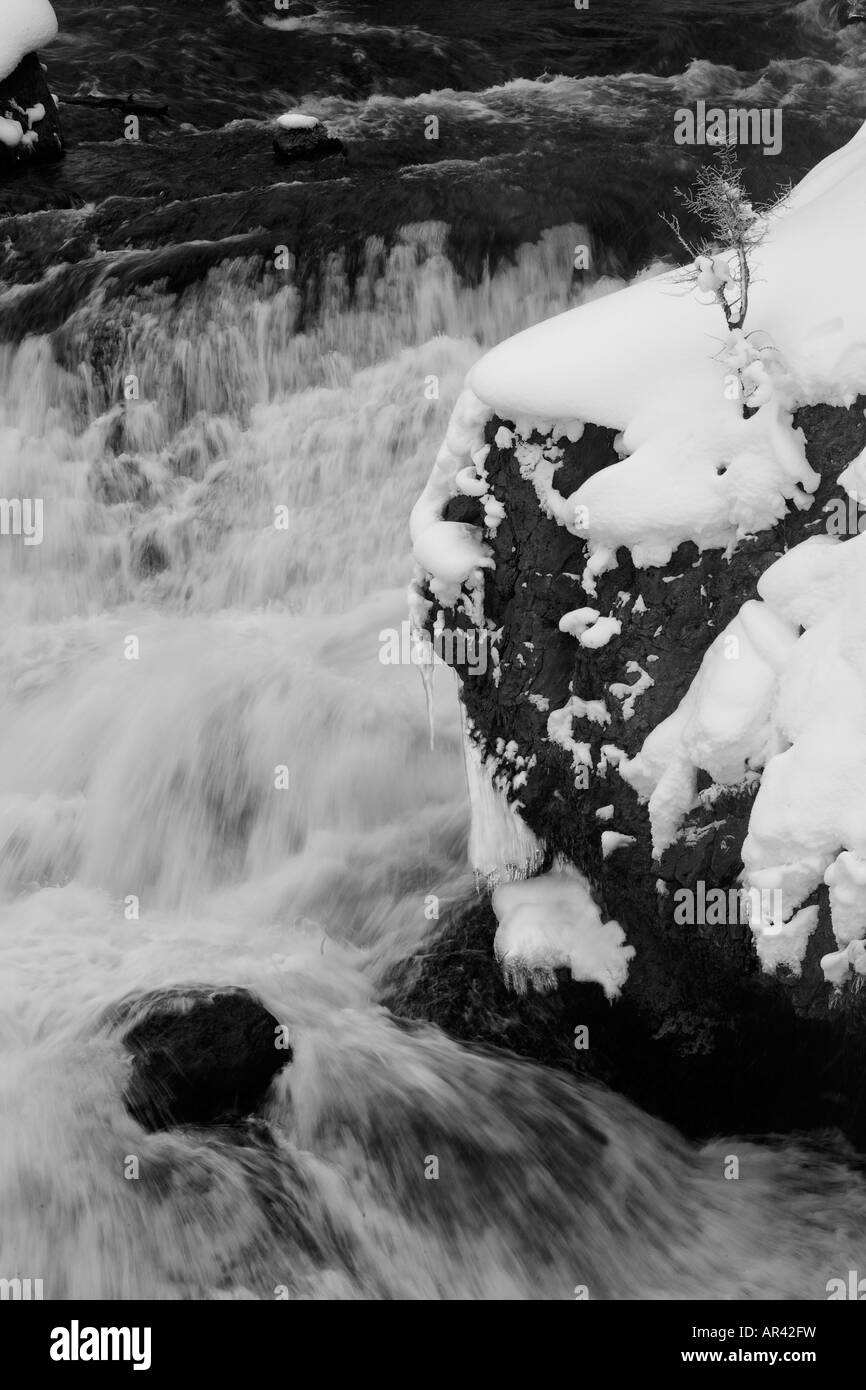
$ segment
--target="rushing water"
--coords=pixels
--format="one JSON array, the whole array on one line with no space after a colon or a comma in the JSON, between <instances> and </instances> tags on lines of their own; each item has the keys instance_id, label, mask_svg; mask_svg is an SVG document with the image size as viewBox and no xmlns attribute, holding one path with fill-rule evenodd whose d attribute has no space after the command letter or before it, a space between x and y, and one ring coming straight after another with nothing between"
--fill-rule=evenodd
<instances>
[{"instance_id":1,"label":"rushing water","mask_svg":"<svg viewBox=\"0 0 866 1390\"><path fill-rule=\"evenodd\" d=\"M44 543L2 538L0 556L0 1275L44 1278L46 1297L272 1297L278 1285L303 1298L568 1298L583 1284L593 1298L822 1297L826 1280L866 1260L863 1178L830 1155L723 1140L699 1152L622 1099L520 1061L460 1046L431 1027L400 1025L377 1003L388 968L426 947L425 894L448 906L475 891L466 862L468 819L454 686L447 670L436 676L437 752L431 754L417 670L380 663L380 631L403 623L410 561L405 523L467 369L486 346L615 282L572 287L573 246L588 235L578 202L541 213L549 230L467 278L457 262L453 227L417 212L409 196L349 254L320 228L314 311L296 258L285 272L224 250L208 274L175 292L163 282L108 285L104 273L136 263L135 238L111 240L122 148L100 139L72 149L64 171L32 176L50 213L16 212L15 188L4 190L8 265L0 315L17 329L0 352L0 496L44 499ZM269 92L284 102L301 90L296 49L282 49L290 78L275 77L273 44L295 34L334 79L308 103L360 142L389 138L410 164L419 102L462 124L460 160L488 151L497 169L549 184L581 101L598 124L639 119L676 84L719 83L720 66L683 78L672 42L646 77L605 78L637 61L642 7L599 5L595 51L569 57L560 5L497 5L499 42L466 36L466 5L299 5L266 35L266 5L232 4L205 29L204 6L107 7L57 4L64 33L53 60L66 91L93 85L158 94L168 45L183 53L178 118L202 117L196 139L226 139L232 24L244 24L250 58L234 93ZM248 986L293 1031L295 1062L280 1078L268 1111L276 1144L220 1133L142 1133L121 1104L126 1053L106 1018L119 999L151 988L195 982ZM814 40L796 78L803 88L802 158L813 140L809 103L866 105L866 85L848 62L856 39L834 35L826 6L742 5L762 35L772 20ZM668 5L653 13L652 41L702 42L715 65L736 60L706 12ZM196 239L201 203L171 202L171 225L142 245ZM727 68L729 90L796 80L771 63L762 75ZM422 94L441 75L485 90ZM213 177L229 146L202 145ZM219 197L210 209L223 237L257 224L224 226ZM40 332L36 304L52 303L53 333ZM724 1156L739 1155L741 1180L723 1181ZM261 197L258 163L236 177ZM173 179L204 177L191 154ZM509 143L521 121L532 138L516 154ZM139 1180L123 1176L129 1155L140 1158ZM447 181L455 165L442 160L429 176ZM277 507L287 508L288 531L273 526Z\"/></svg>"}]
</instances>

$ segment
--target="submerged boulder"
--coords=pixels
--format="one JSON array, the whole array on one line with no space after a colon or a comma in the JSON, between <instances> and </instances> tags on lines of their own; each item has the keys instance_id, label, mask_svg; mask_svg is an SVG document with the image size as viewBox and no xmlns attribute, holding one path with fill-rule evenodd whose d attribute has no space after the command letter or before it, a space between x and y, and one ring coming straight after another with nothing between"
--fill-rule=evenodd
<instances>
[{"instance_id":1,"label":"submerged boulder","mask_svg":"<svg viewBox=\"0 0 866 1390\"><path fill-rule=\"evenodd\" d=\"M150 1132L178 1125L226 1123L245 1119L259 1108L276 1073L293 1059L283 1026L254 996L244 989L194 986L156 991L121 1005L111 1021L123 1028L123 1042L131 1054L131 1074L123 1097L130 1114Z\"/></svg>"},{"instance_id":2,"label":"submerged boulder","mask_svg":"<svg viewBox=\"0 0 866 1390\"><path fill-rule=\"evenodd\" d=\"M317 118L299 113L288 113L278 118L273 145L274 152L279 162L290 163L312 161L345 154L345 147L339 139L330 135L327 129Z\"/></svg>"}]
</instances>

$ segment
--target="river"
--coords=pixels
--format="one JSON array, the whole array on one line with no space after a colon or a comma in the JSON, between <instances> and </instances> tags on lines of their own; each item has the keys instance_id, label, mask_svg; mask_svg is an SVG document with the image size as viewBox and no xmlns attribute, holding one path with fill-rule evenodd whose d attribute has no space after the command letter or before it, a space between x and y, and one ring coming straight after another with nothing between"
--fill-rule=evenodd
<instances>
[{"instance_id":1,"label":"river","mask_svg":"<svg viewBox=\"0 0 866 1390\"><path fill-rule=\"evenodd\" d=\"M863 1176L839 1146L719 1139L700 1149L620 1097L509 1056L458 1044L431 1026L401 1024L379 1003L387 973L428 941L427 894L448 906L476 891L466 859L468 812L454 680L437 670L433 752L417 669L382 663L382 632L402 626L411 565L406 524L468 367L486 347L637 272L663 245L649 193L677 170L673 145L646 159L673 100L757 93L792 107L781 173L800 174L866 119L865 37L833 28L828 4L594 4L579 44L568 5L502 0L478 33L478 8L452 2L186 5L57 2L62 37L44 56L60 96L116 90L167 103L171 115L135 148L86 106L64 166L3 186L0 210L6 253L0 309L0 495L44 499L43 543L3 538L0 560L0 1272L42 1278L49 1298L563 1299L812 1297L866 1258ZM219 1130L143 1134L121 1102L126 1059L109 1011L127 995L193 981L249 987L291 1030L296 1054L268 1104L273 1140L247 1146ZM267 118L295 103L331 122L351 144L348 164L288 183L271 160ZM590 235L599 243L601 276L582 286L572 276L573 247ZM289 269L278 269L242 238L292 245ZM440 142L423 139L427 114L440 117ZM189 269L201 243L208 245L208 274ZM740 1157L740 1180L722 1178L729 1154Z\"/></svg>"}]
</instances>

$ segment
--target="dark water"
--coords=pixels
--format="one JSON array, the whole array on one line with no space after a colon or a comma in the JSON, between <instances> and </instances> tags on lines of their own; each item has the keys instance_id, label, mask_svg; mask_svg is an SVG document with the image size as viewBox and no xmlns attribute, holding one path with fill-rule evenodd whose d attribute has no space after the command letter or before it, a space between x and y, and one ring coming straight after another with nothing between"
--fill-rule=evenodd
<instances>
[{"instance_id":1,"label":"dark water","mask_svg":"<svg viewBox=\"0 0 866 1390\"><path fill-rule=\"evenodd\" d=\"M123 141L124 112L68 104L62 112L71 149L64 165L0 192L0 209L97 206L72 229L61 221L40 222L38 240L5 219L2 229L20 255L9 267L14 278L100 250L282 232L278 240L301 242L308 256L431 217L448 221L455 258L469 273L548 226L575 221L589 225L603 267L633 270L648 256L672 249L655 213L694 166L696 155L672 144L673 110L696 100L782 107L786 126L783 153L772 159L746 147L742 152L756 194L795 178L851 135L866 114L863 72L866 24L839 29L829 0L790 5L774 0L715 0L702 5L676 0L596 0L585 13L560 0L479 4L295 4L285 12L262 0L114 6L60 0L62 34L49 55L53 89L69 101L98 91L164 107L166 115L141 116L140 142ZM348 146L348 163L281 175L274 166L267 123L283 110L300 104L330 122ZM439 139L425 139L425 117L439 118Z\"/></svg>"},{"instance_id":2,"label":"dark water","mask_svg":"<svg viewBox=\"0 0 866 1390\"><path fill-rule=\"evenodd\" d=\"M400 1027L379 1004L388 975L429 944L428 893L448 908L470 898L466 796L453 686L436 690L437 754L431 755L416 672L379 663L379 630L402 623L411 564L405 527L467 370L487 346L618 281L572 283L573 245L591 239L597 277L631 273L669 248L658 214L699 157L672 144L673 109L698 98L784 107L786 144L778 160L743 152L754 188L797 177L866 119L866 28L838 30L832 4L722 0L698 4L594 0L585 14L560 1L265 4L263 0L113 6L57 0L62 36L45 55L70 146L65 162L0 187L0 495L45 498L44 544L0 547L0 1112L17 1118L0 1129L0 1275L45 1278L46 1297L271 1297L279 1284L301 1298L559 1298L586 1284L593 1297L823 1298L827 1279L864 1267L863 1178L837 1137L770 1145L723 1138L698 1149L624 1100L507 1056L459 1045L429 1026ZM297 1054L269 1106L271 1146L194 1133L144 1135L123 1109L124 1049L103 1021L123 996L193 982L248 986L292 1029ZM298 103L329 122L345 141L348 159L288 172L271 156L271 118ZM137 143L122 137L131 94L144 111ZM273 530L274 504L292 509L289 544ZM291 764L292 796L273 793L273 768ZM126 98L117 109L80 104L92 92ZM126 1155L141 1157L142 1182L123 1181ZM730 1153L742 1160L738 1183L722 1178ZM140 639L140 661L122 659L129 634ZM440 378L439 401L424 397L429 373ZM289 271L273 268L278 245L289 248ZM424 139L428 115L439 117L439 140ZM130 373L141 397L123 399Z\"/></svg>"}]
</instances>

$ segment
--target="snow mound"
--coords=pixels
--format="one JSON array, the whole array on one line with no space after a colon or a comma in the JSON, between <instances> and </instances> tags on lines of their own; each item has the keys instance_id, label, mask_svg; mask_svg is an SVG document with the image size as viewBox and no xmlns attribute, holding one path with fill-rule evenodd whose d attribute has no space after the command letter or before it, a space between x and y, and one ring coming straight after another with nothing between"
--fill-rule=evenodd
<instances>
[{"instance_id":1,"label":"snow mound","mask_svg":"<svg viewBox=\"0 0 866 1390\"><path fill-rule=\"evenodd\" d=\"M634 948L626 945L623 929L614 921L603 922L583 877L569 865L559 861L550 872L523 881L501 884L493 893L492 903L498 924L493 947L509 985L523 993L531 983L538 992L547 992L556 987L555 970L567 967L575 981L600 983L608 999L615 999L625 983Z\"/></svg>"},{"instance_id":2,"label":"snow mound","mask_svg":"<svg viewBox=\"0 0 866 1390\"><path fill-rule=\"evenodd\" d=\"M3 0L0 4L0 81L8 76L17 66L23 57L47 44L56 36L58 27L54 10L48 0Z\"/></svg>"}]
</instances>

